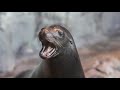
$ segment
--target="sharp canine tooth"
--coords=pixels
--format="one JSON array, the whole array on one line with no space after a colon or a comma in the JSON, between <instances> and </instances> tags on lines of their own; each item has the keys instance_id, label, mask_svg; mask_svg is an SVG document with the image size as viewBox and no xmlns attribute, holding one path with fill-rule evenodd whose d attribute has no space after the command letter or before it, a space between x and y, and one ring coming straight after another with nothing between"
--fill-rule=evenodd
<instances>
[{"instance_id":1,"label":"sharp canine tooth","mask_svg":"<svg viewBox=\"0 0 120 90\"><path fill-rule=\"evenodd\" d=\"M45 45L42 50L42 54L43 53L45 49Z\"/></svg>"},{"instance_id":2,"label":"sharp canine tooth","mask_svg":"<svg viewBox=\"0 0 120 90\"><path fill-rule=\"evenodd\" d=\"M46 50L46 52L50 52L52 48L50 47L49 46Z\"/></svg>"},{"instance_id":3,"label":"sharp canine tooth","mask_svg":"<svg viewBox=\"0 0 120 90\"><path fill-rule=\"evenodd\" d=\"M52 52L54 48L52 48L50 52L51 53Z\"/></svg>"}]
</instances>

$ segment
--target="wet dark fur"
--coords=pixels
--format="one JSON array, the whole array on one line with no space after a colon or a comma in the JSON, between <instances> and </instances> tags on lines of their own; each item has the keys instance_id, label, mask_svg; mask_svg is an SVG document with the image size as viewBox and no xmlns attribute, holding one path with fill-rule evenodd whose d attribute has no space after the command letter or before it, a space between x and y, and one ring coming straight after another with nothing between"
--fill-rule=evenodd
<instances>
[{"instance_id":1,"label":"wet dark fur","mask_svg":"<svg viewBox=\"0 0 120 90\"><path fill-rule=\"evenodd\" d=\"M65 34L67 34L68 37L64 37L64 38L68 38L67 42L69 42L65 45L66 46L62 48L62 53L61 53L57 56L53 58L50 58L50 60L42 60L42 63L38 65L38 67L32 71L27 71L16 77L19 78L85 78L83 70L79 57L74 41L71 35L68 30L65 29L65 28L58 25L53 25L50 27L57 27L62 30L63 30Z\"/></svg>"}]
</instances>

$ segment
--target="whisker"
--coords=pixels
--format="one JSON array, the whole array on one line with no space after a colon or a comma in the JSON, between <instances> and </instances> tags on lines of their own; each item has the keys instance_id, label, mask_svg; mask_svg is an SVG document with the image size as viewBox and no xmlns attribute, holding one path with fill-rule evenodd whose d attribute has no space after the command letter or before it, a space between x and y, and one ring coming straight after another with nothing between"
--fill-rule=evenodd
<instances>
[{"instance_id":1,"label":"whisker","mask_svg":"<svg viewBox=\"0 0 120 90\"><path fill-rule=\"evenodd\" d=\"M58 43L60 42L58 42L55 40L54 40L56 44L60 47L63 47Z\"/></svg>"},{"instance_id":2,"label":"whisker","mask_svg":"<svg viewBox=\"0 0 120 90\"><path fill-rule=\"evenodd\" d=\"M64 46L58 41L57 41L62 48Z\"/></svg>"}]
</instances>

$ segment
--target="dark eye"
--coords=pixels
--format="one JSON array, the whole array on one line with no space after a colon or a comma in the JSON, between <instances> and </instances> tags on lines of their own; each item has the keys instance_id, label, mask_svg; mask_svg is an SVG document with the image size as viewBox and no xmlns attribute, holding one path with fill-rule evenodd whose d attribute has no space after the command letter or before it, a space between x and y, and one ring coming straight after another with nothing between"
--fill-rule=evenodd
<instances>
[{"instance_id":1,"label":"dark eye","mask_svg":"<svg viewBox=\"0 0 120 90\"><path fill-rule=\"evenodd\" d=\"M63 37L63 32L59 31L58 30L58 34L62 37Z\"/></svg>"}]
</instances>

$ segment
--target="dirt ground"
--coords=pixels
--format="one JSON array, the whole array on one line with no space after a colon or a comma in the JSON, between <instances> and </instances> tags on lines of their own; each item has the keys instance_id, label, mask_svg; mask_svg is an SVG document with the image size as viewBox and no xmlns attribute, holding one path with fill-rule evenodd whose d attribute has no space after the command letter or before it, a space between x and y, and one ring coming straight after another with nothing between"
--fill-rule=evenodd
<instances>
[{"instance_id":1,"label":"dirt ground","mask_svg":"<svg viewBox=\"0 0 120 90\"><path fill-rule=\"evenodd\" d=\"M120 78L120 50L116 50L114 51L109 52L95 53L96 54L91 53L90 55L85 54L87 55L83 55L83 58L81 54L82 59L82 61L81 59L82 64L85 74L86 78Z\"/></svg>"}]
</instances>

